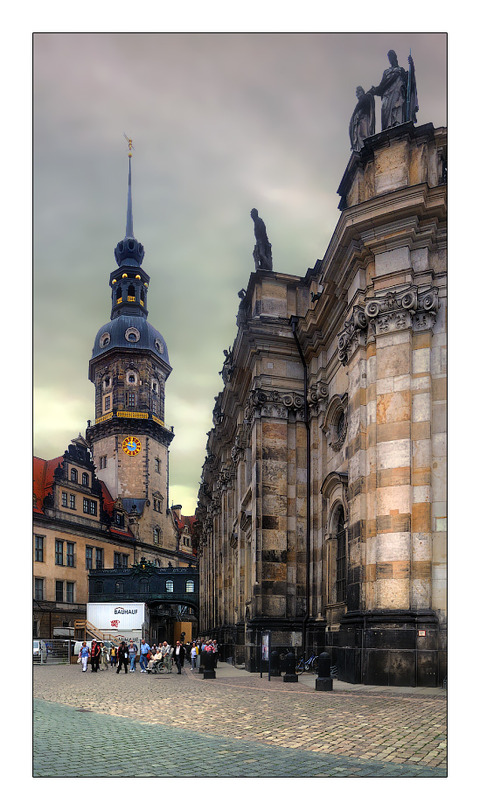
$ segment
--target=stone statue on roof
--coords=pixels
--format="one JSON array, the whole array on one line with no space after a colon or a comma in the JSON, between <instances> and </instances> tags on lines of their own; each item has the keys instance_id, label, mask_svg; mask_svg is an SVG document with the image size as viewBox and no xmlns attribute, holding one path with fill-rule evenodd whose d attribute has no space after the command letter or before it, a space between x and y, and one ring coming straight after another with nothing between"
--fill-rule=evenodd
<instances>
[{"instance_id":1,"label":"stone statue on roof","mask_svg":"<svg viewBox=\"0 0 480 810\"><path fill-rule=\"evenodd\" d=\"M375 101L374 96L371 92L365 93L363 87L359 86L356 88L357 104L351 118L349 126L349 131L351 147L354 152L360 152L364 144L365 139L375 134Z\"/></svg>"},{"instance_id":2,"label":"stone statue on roof","mask_svg":"<svg viewBox=\"0 0 480 810\"><path fill-rule=\"evenodd\" d=\"M266 227L263 221L259 216L256 208L251 209L251 216L254 222L254 234L256 239L256 243L253 254L256 269L273 270L272 257L272 248L267 236Z\"/></svg>"},{"instance_id":3,"label":"stone statue on roof","mask_svg":"<svg viewBox=\"0 0 480 810\"><path fill-rule=\"evenodd\" d=\"M411 120L415 123L418 109L418 102L413 59L410 54L408 58L409 66L409 72L399 66L396 51L390 50L387 55L390 65L384 72L379 86L370 88L369 93L380 96L382 100L381 118L382 130L390 128Z\"/></svg>"}]
</instances>

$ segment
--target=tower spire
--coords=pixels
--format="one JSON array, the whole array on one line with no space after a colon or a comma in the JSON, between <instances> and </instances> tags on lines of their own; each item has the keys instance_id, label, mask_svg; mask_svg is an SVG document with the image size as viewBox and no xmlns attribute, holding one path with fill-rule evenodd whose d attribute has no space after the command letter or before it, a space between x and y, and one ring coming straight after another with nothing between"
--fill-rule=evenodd
<instances>
[{"instance_id":1,"label":"tower spire","mask_svg":"<svg viewBox=\"0 0 480 810\"><path fill-rule=\"evenodd\" d=\"M144 256L144 249L140 242L134 237L133 226L133 213L132 200L131 177L131 162L133 146L131 138L130 140L124 132L124 136L128 144L128 161L129 159L128 174L127 209L126 228L126 233L124 239L119 242L114 252L115 258L119 266L127 265L131 267L140 267Z\"/></svg>"},{"instance_id":2,"label":"tower spire","mask_svg":"<svg viewBox=\"0 0 480 810\"><path fill-rule=\"evenodd\" d=\"M132 193L131 184L131 162L133 146L132 143L132 139L128 138L124 133L124 136L128 143L128 158L129 162L128 177L127 211L126 230L125 238L134 238L133 225Z\"/></svg>"}]
</instances>

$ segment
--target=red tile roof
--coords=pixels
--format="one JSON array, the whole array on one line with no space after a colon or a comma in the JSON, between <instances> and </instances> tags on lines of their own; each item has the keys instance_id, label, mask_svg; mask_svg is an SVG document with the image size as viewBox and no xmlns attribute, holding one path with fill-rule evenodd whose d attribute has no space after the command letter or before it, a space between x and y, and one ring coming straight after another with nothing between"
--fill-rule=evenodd
<instances>
[{"instance_id":1,"label":"red tile roof","mask_svg":"<svg viewBox=\"0 0 480 810\"><path fill-rule=\"evenodd\" d=\"M33 457L33 492L36 497L36 504L34 507L34 512L42 512L44 499L46 496L52 492L54 477L54 471L63 461L63 455L48 461L38 457Z\"/></svg>"}]
</instances>

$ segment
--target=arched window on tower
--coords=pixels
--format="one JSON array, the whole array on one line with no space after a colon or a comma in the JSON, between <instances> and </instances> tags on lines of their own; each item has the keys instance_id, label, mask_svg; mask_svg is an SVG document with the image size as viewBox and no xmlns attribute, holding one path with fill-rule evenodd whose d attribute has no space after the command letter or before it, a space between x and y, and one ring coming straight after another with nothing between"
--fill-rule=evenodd
<instances>
[{"instance_id":1,"label":"arched window on tower","mask_svg":"<svg viewBox=\"0 0 480 810\"><path fill-rule=\"evenodd\" d=\"M130 302L135 302L136 298L135 293L135 289L134 285L129 285L127 293L127 300Z\"/></svg>"}]
</instances>

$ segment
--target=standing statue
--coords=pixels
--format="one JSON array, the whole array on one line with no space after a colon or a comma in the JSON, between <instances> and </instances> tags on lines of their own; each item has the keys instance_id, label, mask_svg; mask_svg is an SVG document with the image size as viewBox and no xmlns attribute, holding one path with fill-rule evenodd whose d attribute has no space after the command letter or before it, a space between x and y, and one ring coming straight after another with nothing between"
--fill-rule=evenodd
<instances>
[{"instance_id":1,"label":"standing statue","mask_svg":"<svg viewBox=\"0 0 480 810\"><path fill-rule=\"evenodd\" d=\"M379 85L370 89L369 93L380 96L382 100L381 118L382 130L390 128L411 120L415 123L418 109L418 103L413 59L410 54L408 58L409 66L408 72L398 65L398 60L395 51L390 50L387 55L391 66L385 70Z\"/></svg>"},{"instance_id":2,"label":"standing statue","mask_svg":"<svg viewBox=\"0 0 480 810\"><path fill-rule=\"evenodd\" d=\"M256 239L256 243L253 254L256 269L273 270L271 244L269 243L265 225L263 221L258 215L258 210L254 208L251 211L251 216L254 222L254 234Z\"/></svg>"},{"instance_id":3,"label":"standing statue","mask_svg":"<svg viewBox=\"0 0 480 810\"><path fill-rule=\"evenodd\" d=\"M359 86L356 88L357 104L350 120L349 131L351 147L354 152L359 152L362 148L364 144L365 138L375 134L375 100L371 92L365 93L363 87Z\"/></svg>"}]
</instances>

